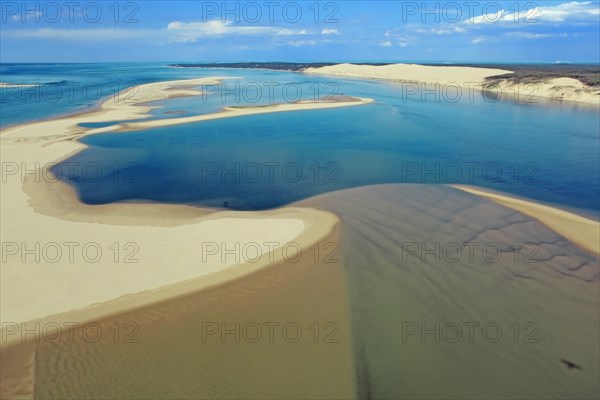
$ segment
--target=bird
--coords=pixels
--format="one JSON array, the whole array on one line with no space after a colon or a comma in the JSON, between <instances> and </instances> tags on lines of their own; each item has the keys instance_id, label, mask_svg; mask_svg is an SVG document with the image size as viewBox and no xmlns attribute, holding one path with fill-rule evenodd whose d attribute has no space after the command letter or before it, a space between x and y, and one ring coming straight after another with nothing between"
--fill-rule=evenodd
<instances>
[{"instance_id":1,"label":"bird","mask_svg":"<svg viewBox=\"0 0 600 400\"><path fill-rule=\"evenodd\" d=\"M568 368L569 370L572 369L577 369L582 370L584 369L580 366L572 362L561 358L560 361L564 363Z\"/></svg>"}]
</instances>

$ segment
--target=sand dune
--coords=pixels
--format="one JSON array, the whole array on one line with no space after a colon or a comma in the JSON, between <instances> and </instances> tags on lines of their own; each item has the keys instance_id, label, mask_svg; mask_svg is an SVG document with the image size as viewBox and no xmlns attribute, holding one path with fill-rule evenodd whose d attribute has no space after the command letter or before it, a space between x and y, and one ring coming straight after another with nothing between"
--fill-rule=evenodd
<instances>
[{"instance_id":1,"label":"sand dune","mask_svg":"<svg viewBox=\"0 0 600 400\"><path fill-rule=\"evenodd\" d=\"M512 99L519 101L532 101L532 97L538 97L553 100L562 100L600 106L600 91L585 85L576 79L566 78L550 79L542 82L528 83L515 83L507 79L489 84L485 82L485 78L510 73L511 71L498 69L451 66L428 66L413 64L395 64L380 66L348 64L338 64L338 65L315 68L306 68L305 73L369 79L379 79L400 82L414 82L435 85L458 85L479 90L487 90L501 93L503 98Z\"/></svg>"},{"instance_id":2,"label":"sand dune","mask_svg":"<svg viewBox=\"0 0 600 400\"><path fill-rule=\"evenodd\" d=\"M349 64L337 64L339 65L329 66L318 68L308 68L304 70L305 73L351 77L369 79L379 79L403 82L421 82L434 84L438 83L442 85L454 83L462 86L477 85L481 83L487 76L500 75L512 72L507 70L466 67L438 66L427 66L412 64L393 64L381 66Z\"/></svg>"},{"instance_id":3,"label":"sand dune","mask_svg":"<svg viewBox=\"0 0 600 400\"><path fill-rule=\"evenodd\" d=\"M530 101L537 97L557 101L569 101L594 105L600 107L600 91L584 84L580 81L576 79L563 77L562 78L549 79L541 82L523 83L514 82L508 79L501 80L498 84L494 83L490 85L484 85L488 90L499 91L514 98L518 101Z\"/></svg>"}]
</instances>

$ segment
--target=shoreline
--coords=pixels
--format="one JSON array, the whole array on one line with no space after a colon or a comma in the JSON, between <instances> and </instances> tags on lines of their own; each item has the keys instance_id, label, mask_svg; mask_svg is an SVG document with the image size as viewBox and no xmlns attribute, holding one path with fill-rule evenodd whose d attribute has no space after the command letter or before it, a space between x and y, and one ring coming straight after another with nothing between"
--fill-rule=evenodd
<instances>
[{"instance_id":1,"label":"shoreline","mask_svg":"<svg viewBox=\"0 0 600 400\"><path fill-rule=\"evenodd\" d=\"M534 359L558 377L564 374L558 358L574 359L588 371L597 370L596 347L589 348L597 338L597 300L597 268L593 258L552 232L540 223L492 201L445 185L384 184L332 192L300 201L293 206L336 213L340 221L324 240L339 244L340 263L315 263L310 252L300 262L272 264L246 277L204 290L199 290L95 321L103 333L99 342L84 339L79 326L71 341L65 333L58 342L24 343L1 350L6 382L4 395L29 392L44 398L51 390L60 393L90 393L111 381L110 393L126 393L130 376L146 383L144 396L158 387L176 388L185 387L197 398L263 398L354 398L395 389L376 380L399 368L414 379L429 368L427 364L415 368L415 361L428 355L451 368L457 343L440 342L435 348L413 346L414 352L407 354L401 346L393 347L395 357L385 357L390 351L373 343L398 343L397 332L403 322L445 318L451 321L487 321L493 314L497 324L507 328L516 321L533 321L554 335L544 335L539 345L525 347L510 336L499 342L465 348L466 369L456 370L436 394L451 390L459 397L463 392L452 383L462 376L474 382L486 372L477 374L477 360L488 353L492 360L499 347L511 355L498 370L510 365L523 365L521 359ZM515 262L511 252L491 267L478 261L436 261L417 255L399 264L403 256L396 241L387 239L391 232L426 242L465 241L483 234L479 239L509 245L518 239L538 242L543 255L538 263ZM268 341L265 335L256 344L243 336L240 342L219 339L219 334L201 340L205 322L216 322L232 329L237 322L246 327L255 324L293 321L305 329L317 321L330 321L337 325L336 343L316 343L307 328L303 340L293 345L282 340ZM116 343L111 328L132 323L139 327L136 344ZM519 383L523 388L536 387L529 380L540 372L537 365L519 370L529 375ZM452 307L440 309L439 303L460 291ZM69 367L89 360L83 375ZM578 323L575 345L569 323ZM418 390L432 382L441 382L434 374ZM597 388L586 378L586 391ZM572 269L579 259L585 265L580 269ZM564 256L575 256L571 263L560 259ZM224 383L218 378L224 375L231 378ZM488 296L495 287L497 295ZM311 368L297 368L310 363ZM65 371L58 378L55 371ZM515 223L528 223L525 228Z\"/></svg>"},{"instance_id":2,"label":"shoreline","mask_svg":"<svg viewBox=\"0 0 600 400\"><path fill-rule=\"evenodd\" d=\"M499 79L494 78L500 76L507 76L516 72L510 70L454 65L391 64L382 66L353 64L336 64L338 65L304 69L303 73L310 74L405 83L415 83L427 85L457 85L461 87L473 88L485 92L499 92L518 102L531 102L526 99L537 98L547 100L552 103L566 101L573 103L600 108L600 89L586 85L579 80L567 77L549 78L540 81L526 82L515 81L510 77Z\"/></svg>"},{"instance_id":3,"label":"shoreline","mask_svg":"<svg viewBox=\"0 0 600 400\"><path fill-rule=\"evenodd\" d=\"M302 246L308 246L317 239L321 238L339 222L335 215L316 210L295 208L287 206L277 210L262 212L237 212L202 209L190 206L147 203L121 203L98 206L85 205L79 201L73 188L62 182L37 182L29 178L22 182L12 180L7 185L9 190L3 190L2 208L13 205L11 212L39 221L44 218L61 221L65 233L72 229L86 231L85 223L110 227L120 226L138 229L133 237L144 237L145 228L149 227L162 229L167 228L198 227L204 222L227 219L253 220L254 224L268 223L274 219L288 220L279 229L293 220L304 224L304 229L289 237L283 242L302 241ZM91 113L16 126L2 133L1 139L19 139L14 142L3 143L2 150L3 159L39 162L47 164L63 160L86 147L75 139L117 127L141 129L172 124L163 120L138 122L133 124L151 123L149 125L118 125L95 129L75 128L72 123L81 123L82 116L96 120L88 122L100 122L104 119L114 120L116 115L145 115L153 107L137 105L161 98L166 90L173 95L172 85L186 87L175 93L184 96L200 95L198 91L189 89L190 80L151 83L143 86L160 89L133 104L121 105L110 99L101 105L99 110ZM87 307L96 308L96 317L103 314L97 310L107 303L122 305L129 302L129 297L140 295L135 305L127 305L140 308L154 295L161 296L159 302L176 293L180 295L221 284L253 272L268 265L259 262L260 266L239 264L178 281L156 286L135 292L125 292L118 296L77 307L73 309L25 320L20 322L42 321L72 312L81 317L88 312ZM330 108L351 105L367 104L371 99L361 99L352 102L318 103L311 102L296 104L272 105L265 107L233 109L229 112L209 114L190 118L201 120L300 109ZM45 135L37 129L49 125L45 132L62 129L63 135ZM3 234L14 232L19 227L3 225ZM202 78L192 81L201 83L214 82L217 78ZM111 314L125 311L109 307ZM31 239L20 232L19 240ZM567 238L572 233L556 231ZM315 223L320 218L324 218L325 224ZM43 226L43 220L41 225L34 221L30 226ZM261 260L265 257L272 253L261 253ZM256 241L254 233L247 240ZM485 193L471 189L473 194ZM59 240L53 235L46 235L54 240ZM161 295L153 292L165 290ZM219 276L227 279L220 281Z\"/></svg>"},{"instance_id":4,"label":"shoreline","mask_svg":"<svg viewBox=\"0 0 600 400\"><path fill-rule=\"evenodd\" d=\"M332 192L297 204L332 211L341 217L343 257L350 287L354 345L360 398L471 398L476 391L478 398L513 398L515 393L527 393L519 398L564 398L596 398L600 385L594 378L600 367L598 339L599 274L598 257L583 250L535 219L490 200L444 185L402 184L381 184ZM466 325L466 321L481 326L491 321L503 330L503 336L492 343L478 340L476 336L468 337L465 327L461 335L444 338L441 326ZM533 321L539 329L539 337L529 345L507 333L516 321ZM580 374L571 373L561 362L560 358L576 361L585 371ZM415 335L401 341L399 337L409 321L415 325ZM521 377L508 387L504 378L493 384L485 380L497 374L508 379ZM398 386L398 376L412 384ZM431 340L423 340L424 332L431 332ZM485 255L490 244L498 250ZM574 379L578 379L578 385L567 385Z\"/></svg>"},{"instance_id":5,"label":"shoreline","mask_svg":"<svg viewBox=\"0 0 600 400\"><path fill-rule=\"evenodd\" d=\"M529 200L510 196L506 193L494 192L482 188L466 185L448 185L456 189L488 199L535 219L548 227L560 235L569 240L581 248L597 256L600 255L600 222L590 219L584 217L575 213Z\"/></svg>"},{"instance_id":6,"label":"shoreline","mask_svg":"<svg viewBox=\"0 0 600 400\"><path fill-rule=\"evenodd\" d=\"M200 91L190 89L190 85L213 84L222 78L202 78L198 79L160 82L140 86L136 101L131 103L119 102L118 98L130 96L131 88L105 101L96 111L14 126L2 131L2 157L5 162L24 165L21 179L11 174L3 185L2 198L2 213L10 213L13 217L3 219L2 232L4 238L13 243L30 243L67 242L84 237L108 244L124 234L123 243L132 238L151 255L140 262L156 276L136 283L131 271L131 285L121 283L121 289L111 288L111 280L126 280L109 260L93 265L92 278L107 280L104 285L112 289L107 293L81 294L74 297L54 295L47 291L64 286L73 288L76 283L64 283L72 273L76 281L81 272L69 267L53 271L53 263L26 265L13 259L3 265L2 273L12 284L3 286L3 321L18 323L60 317L64 313L74 312L81 319L96 318L103 314L102 305L114 301L117 307L141 307L158 295L160 301L171 296L217 285L256 271L274 262L280 262L282 255L274 254L286 244L294 243L304 249L322 239L337 223L336 217L325 212L287 207L273 211L245 213L204 209L189 206L146 203L123 203L100 206L85 205L79 201L74 189L67 184L40 178L51 175L48 168L87 147L77 139L106 129L86 129L77 125L86 122L99 122L147 117L152 107L143 103L174 97L201 95ZM278 242L275 249L260 247L260 261L250 264L238 261L228 264L222 260L204 265L200 272L194 267L200 254L189 254L185 244L199 243L204 238L230 244ZM368 103L371 99L361 99L357 101L306 103L239 109L201 116L201 120L271 112L340 107ZM16 288L26 284L27 276L38 276L29 289L32 293L19 294ZM161 264L168 259L170 263L187 265L167 274ZM163 256L158 249L173 246L180 251ZM133 293L142 293L133 306L128 298ZM41 227L34 232L22 231L22 225ZM178 237L177 243L164 243L162 232L172 241ZM173 286L160 295L151 291ZM107 312L124 312L109 305ZM94 316L90 318L88 307L96 308ZM50 306L43 299L54 296ZM158 125L173 122L160 119ZM176 118L172 118L177 123L185 123ZM22 308L27 303L27 311Z\"/></svg>"},{"instance_id":7,"label":"shoreline","mask_svg":"<svg viewBox=\"0 0 600 400\"><path fill-rule=\"evenodd\" d=\"M227 270L232 278L224 281L214 274L215 281L196 279L145 292L128 295L103 303L29 322L26 326L31 329L33 323L66 323L78 320L97 323L109 339L96 343L87 343L83 339L75 339L74 344L66 339L68 335L63 331L59 342L77 349L68 353L67 360L73 357L85 358L89 351L99 347L109 352L108 360L122 355L120 348L111 341L110 330L115 323L122 326L133 321L141 326L143 334L139 346L153 347L160 343L162 357L171 357L162 332L175 322L185 331L174 330L169 334L179 338L183 348L197 341L202 321L218 321L250 323L257 321L301 321L302 326L309 326L314 320L335 321L346 334L338 346L310 347L311 356L332 362L331 356L343 361L343 369L329 375L344 383L341 387L349 393L356 385L355 371L360 360L348 358L355 333L351 328L349 319L351 315L344 290L348 276L344 269L346 258L335 264L313 264L312 253L306 252L304 257L298 264L279 260L245 274L235 275L235 270ZM12 368L3 368L3 391L10 394L33 389L36 378L36 355L43 354L45 360L60 353L57 343L43 340L39 343L28 341L14 341L1 348L4 362ZM327 200L336 204L336 198L346 198L348 202L340 207L352 208L361 193L365 196L395 191L402 197L402 183L348 189L324 194L300 201L290 207L317 213L325 213L334 222L327 230L318 214L314 216L315 227L322 230L323 240L333 241L346 251L348 243L340 241L340 232L348 227L326 206ZM252 354L252 359L278 360L286 354L286 370L295 368L295 363L308 357L302 347L278 347L271 345L265 348L249 343L243 354ZM192 347L203 354L209 350L223 360L223 368L229 371L244 355L239 354L240 344ZM105 362L93 367L104 374L111 370L111 365ZM319 373L311 369L303 373L320 382ZM397 218L410 229L421 225ZM422 185L409 184L407 194ZM292 298L288 298L290 286L296 292ZM46 371L43 381L48 384L47 371L41 366L40 371ZM470 202L473 211L478 208L477 202ZM52 336L54 331L48 330L43 338ZM282 383L278 382L272 390L280 390ZM248 390L240 383L236 391ZM258 298L260 306L256 308L254 301L247 301ZM374 209L379 210L377 203L368 202ZM307 233L306 244L310 245L312 238ZM188 325L188 318L193 318L198 321ZM332 295L332 286L335 282L336 287L333 291L339 295ZM358 196L344 196L344 191ZM82 335L77 326L76 338ZM163 324L156 323L163 318L167 321ZM113 307L112 312L107 312L107 306ZM300 385L294 390L306 390ZM454 187L458 192L467 190ZM129 356L137 357L135 351ZM240 212L229 212L236 216ZM134 347L126 346L128 351Z\"/></svg>"},{"instance_id":8,"label":"shoreline","mask_svg":"<svg viewBox=\"0 0 600 400\"><path fill-rule=\"evenodd\" d=\"M2 350L22 345L60 333L62 328L57 329L55 325L64 326L73 322L83 325L134 311L208 290L212 290L237 281L243 278L263 270L277 267L288 262L282 252L275 251L270 253L264 252L257 261L240 263L227 267L222 270L212 272L189 279L133 293L127 293L109 300L90 304L83 307L37 318L18 322L31 328L37 324L50 327L45 329L42 336L28 334L29 340L24 340L18 335L6 335L7 340L0 344ZM264 217L274 216L281 220L287 217L290 221L301 216L305 226L304 230L289 243L294 243L304 249L332 235L339 224L338 216L328 212L302 207L286 207L285 210L278 210L259 212L241 212L231 211L211 213L209 220L226 219L248 219L254 222L260 219L256 214L260 214ZM178 206L165 205L165 208L178 208ZM132 203L137 208L146 205Z\"/></svg>"},{"instance_id":9,"label":"shoreline","mask_svg":"<svg viewBox=\"0 0 600 400\"><path fill-rule=\"evenodd\" d=\"M369 98L365 98L354 97L350 101L312 101L281 104L275 104L263 106L236 107L232 106L225 107L215 113L186 117L163 119L159 119L137 122L131 122L119 124L108 127L95 129L89 134L115 132L125 132L171 126L225 118L270 113L327 109L347 107L369 104L375 101Z\"/></svg>"}]
</instances>

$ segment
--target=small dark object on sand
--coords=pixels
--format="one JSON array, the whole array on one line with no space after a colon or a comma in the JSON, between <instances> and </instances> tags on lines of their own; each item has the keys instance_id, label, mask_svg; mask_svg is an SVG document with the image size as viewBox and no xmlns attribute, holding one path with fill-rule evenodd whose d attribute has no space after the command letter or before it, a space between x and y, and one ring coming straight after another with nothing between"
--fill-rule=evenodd
<instances>
[{"instance_id":1,"label":"small dark object on sand","mask_svg":"<svg viewBox=\"0 0 600 400\"><path fill-rule=\"evenodd\" d=\"M568 367L569 371L571 369L577 369L582 370L584 369L580 366L574 363L567 360L561 358L560 361L564 363Z\"/></svg>"}]
</instances>

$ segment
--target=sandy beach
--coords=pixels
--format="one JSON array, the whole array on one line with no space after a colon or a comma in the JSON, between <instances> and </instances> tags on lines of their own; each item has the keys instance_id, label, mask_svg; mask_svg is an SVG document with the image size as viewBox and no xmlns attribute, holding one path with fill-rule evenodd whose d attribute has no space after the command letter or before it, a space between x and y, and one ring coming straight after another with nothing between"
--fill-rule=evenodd
<instances>
[{"instance_id":1,"label":"sandy beach","mask_svg":"<svg viewBox=\"0 0 600 400\"><path fill-rule=\"evenodd\" d=\"M90 206L81 203L72 187L55 179L48 168L86 147L75 140L91 132L76 125L80 123L146 118L151 108L143 103L174 97L195 96L202 94L189 86L218 83L218 78L154 83L141 86L109 99L93 112L16 126L3 131L1 153L4 167L1 199L3 255L1 274L2 337L2 398L32 398L35 379L38 347L34 342L56 334L68 336L67 327L125 313L204 289L221 286L269 266L280 264L296 254L331 236L339 221L334 214L306 208L290 207L273 211L248 213L211 210L179 205L121 203L102 206ZM219 118L256 113L325 108L368 103L336 102L304 103L229 110L211 116ZM351 360L345 359L347 368L339 373L347 382L342 386L351 391ZM338 347L335 351L345 358L351 353ZM33 329L34 334L25 334L26 329ZM316 348L317 354L328 354ZM343 308L334 314L342 315Z\"/></svg>"},{"instance_id":2,"label":"sandy beach","mask_svg":"<svg viewBox=\"0 0 600 400\"><path fill-rule=\"evenodd\" d=\"M305 252L295 261L274 263L254 273L209 289L171 297L145 307L95 320L102 331L101 341L92 342L84 339L81 328L74 331L74 341L64 331L59 342L41 341L35 349L27 344L2 350L11 366L15 391L20 387L23 392L31 391L33 379L36 384L36 395L42 397L79 398L82 392L100 393L102 398L150 398L229 399L233 398L252 399L261 398L284 399L355 399L355 371L352 350L352 338L345 273L340 258L327 262L323 256L315 261L313 252ZM133 342L123 340L131 330L122 329L119 343L114 340L114 326L136 328ZM324 244L339 243L339 225L322 238ZM85 374L76 366L83 362L87 365ZM218 330L208 335L207 324ZM37 361L32 363L32 353Z\"/></svg>"},{"instance_id":3,"label":"sandy beach","mask_svg":"<svg viewBox=\"0 0 600 400\"><path fill-rule=\"evenodd\" d=\"M569 78L555 78L533 83L525 83L513 82L509 79L504 79L498 82L487 83L485 78L512 73L512 71L500 69L453 66L428 66L413 64L395 64L379 66L351 64L340 64L316 68L307 68L304 72L308 74L314 74L367 79L377 79L398 82L404 82L421 83L429 85L457 85L478 90L484 90L492 92L500 92L504 98L525 101L538 97L543 99L569 101L596 106L600 106L600 90L590 87L575 79Z\"/></svg>"},{"instance_id":4,"label":"sandy beach","mask_svg":"<svg viewBox=\"0 0 600 400\"><path fill-rule=\"evenodd\" d=\"M499 400L600 399L600 0L485 2L470 1L210 2L157 0L137 2L3 1L0 8L0 400Z\"/></svg>"},{"instance_id":5,"label":"sandy beach","mask_svg":"<svg viewBox=\"0 0 600 400\"><path fill-rule=\"evenodd\" d=\"M123 203L95 206L81 204L73 187L54 179L48 168L86 147L75 139L101 132L125 132L243 115L360 106L373 100L357 97L254 107L229 107L213 114L125 123L85 130L77 124L147 118L152 107L145 103L176 97L201 95L194 86L218 83L221 78L201 79L146 84L108 100L92 112L12 127L2 132L1 156L5 167L1 197L3 252L1 279L3 338L2 398L6 397L32 398L35 384L40 394L52 395L56 379L49 365L66 365L95 353L97 379L82 379L76 374L63 374L63 397L76 398L80 387L106 387L106 381L126 385L129 371L137 371L141 383L130 392L174 394L182 385L209 398L255 397L324 398L353 398L356 394L356 370L361 381L369 371L363 368L373 351L353 342L351 332L365 333L352 324L345 266L374 252L365 248L363 257L352 250L362 236L355 226L374 216L373 238L383 234L376 229L391 215L420 207L417 198L434 200L438 189L408 187L409 200L403 199L402 184L387 191L369 187L323 195L272 211L256 212L220 211L180 205ZM315 321L336 323L341 336L335 347L325 343L291 346L284 342L274 345L220 343L214 346L199 346L194 339L207 320L250 323L269 321L293 321L308 330ZM456 199L470 204L475 196L490 210L492 222L508 208L540 222L532 232L550 235L539 226L545 226L597 256L598 223L561 210L471 187L442 188L463 194ZM145 346L120 348L108 339L102 346L88 341L31 343L38 335L51 336L67 324L95 321L108 333L114 324L134 321L144 333ZM326 242L343 246L344 219L355 213L358 218L349 228L354 237L338 262L330 265L306 256L291 264L287 258L290 244L302 251ZM153 367L161 362L174 366L192 349L198 355L187 359L189 371L205 371L206 380L197 381L195 376L179 375L173 366L166 384L146 382ZM395 218L389 232L403 232L410 241L427 233L410 231L418 225L404 225L408 219ZM583 280L592 281L598 277L586 256L559 242L587 263L578 273ZM467 68L450 79L485 79L484 72ZM376 259L399 249L383 235L379 243L387 243ZM485 233L486 214L479 211L472 213L478 229ZM392 214L367 209L389 203L388 193L399 203L386 205ZM251 359L264 366L259 370L239 366ZM141 353L152 355L148 364L136 369ZM424 71L410 75L410 79L437 79ZM428 209L413 214L414 221L428 219ZM443 211L449 227L453 208L450 202ZM24 337L21 329L47 328ZM239 379L218 380L222 370ZM297 372L298 363L320 365ZM571 270L558 263L554 268L566 274ZM73 261L56 262L57 252ZM358 387L358 393L372 393L373 388ZM425 281L418 281L425 291L432 290ZM477 233L475 227L463 235ZM308 389L304 381L315 382ZM510 235L501 237L508 243Z\"/></svg>"},{"instance_id":6,"label":"sandy beach","mask_svg":"<svg viewBox=\"0 0 600 400\"><path fill-rule=\"evenodd\" d=\"M217 113L190 117L149 120L94 129L79 128L78 123L147 118L151 109L146 103L174 97L202 95L194 86L217 83L223 78L197 79L153 83L130 89L103 102L97 111L21 125L7 129L2 134L2 160L15 168L5 171L2 195L2 232L5 243L2 273L2 321L17 323L34 320L170 285L174 285L203 276L211 276L205 283L194 283L196 288L214 285L218 280L215 274L240 263L215 259L198 267L201 251L189 251L193 243L214 242L230 244L267 243L274 241L281 246L304 237L314 240L329 232L336 223L335 217L318 211L288 208L276 211L257 213L216 212L193 207L156 204L115 204L90 207L79 202L72 187L52 179L49 167L84 148L76 139L94 133L143 129L237 116L286 111L323 109L367 104L373 100L362 98L345 98L341 101L302 102L258 107L229 107ZM81 236L86 238L85 244L96 244L107 254L115 253L109 247L116 244L140 250L138 261L148 273L143 279L137 279L139 271L105 256L100 262L74 261L71 266L58 268L46 260L24 263L20 254L31 246L43 249L50 243L81 243ZM578 216L548 207L461 187L473 193L490 198L540 220L584 248L597 254L598 224ZM437 67L417 68L403 65L391 66L376 73L350 65L320 68L318 73L333 72L341 76L384 77L406 72L405 79L436 81L445 76L446 81L483 79L490 70L458 67L452 79ZM259 269L268 263L263 260L237 270L236 276ZM163 268L165 264L177 266L166 274ZM23 225L40 227L34 231L23 229ZM166 254L160 251L161 246L174 250ZM62 245L57 250L65 253L69 249ZM259 258L268 250L261 246ZM19 290L24 286L31 287L31 291ZM112 284L97 285L97 280ZM40 277L34 281L29 278L33 275Z\"/></svg>"},{"instance_id":7,"label":"sandy beach","mask_svg":"<svg viewBox=\"0 0 600 400\"><path fill-rule=\"evenodd\" d=\"M105 129L90 130L79 127L79 123L146 118L151 108L144 103L173 97L196 96L202 93L189 87L217 83L220 78L160 82L140 86L110 98L94 112L16 126L3 131L1 148L4 165L9 165L3 175L2 206L3 265L2 270L2 322L15 323L44 319L56 320L56 315L163 287L204 277L202 281L184 285L184 291L210 286L257 270L266 265L281 261L283 253L277 250L293 242L301 247L313 244L331 231L337 222L335 216L320 211L290 208L267 212L247 213L217 212L192 207L155 204L118 204L103 206L87 206L79 202L73 189L63 183L56 181L48 170L51 166L84 148L76 139ZM350 106L369 103L369 98L355 101L329 102L304 102L263 107L229 108L219 113L196 117L140 122L132 126L118 126L120 130L145 128L250 114ZM91 307L97 311L76 312L77 318L90 319L146 304L152 296L142 296L143 300L126 299L107 307ZM222 249L251 247L248 259L233 256L219 257ZM217 254L204 260L207 243L218 245ZM89 258L79 250L86 246L100 252L98 257ZM56 257L74 256L68 263L56 262ZM12 335L3 345L21 340L19 335ZM37 255L25 256L27 249L34 249ZM68 243L76 243L77 251ZM38 227L34 231L24 227Z\"/></svg>"},{"instance_id":8,"label":"sandy beach","mask_svg":"<svg viewBox=\"0 0 600 400\"><path fill-rule=\"evenodd\" d=\"M90 132L91 134L95 133L117 131L129 131L178 125L190 123L232 117L292 111L300 111L346 107L362 105L372 103L374 100L367 98L353 98L343 101L331 101L327 100L319 101L299 101L295 103L279 104L275 104L266 106L248 107L224 107L221 112L197 116L168 119L161 119L138 122L125 123L105 128L101 128Z\"/></svg>"}]
</instances>

